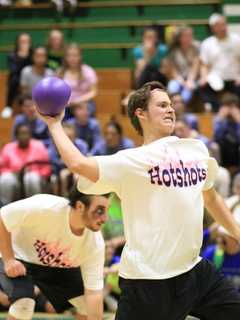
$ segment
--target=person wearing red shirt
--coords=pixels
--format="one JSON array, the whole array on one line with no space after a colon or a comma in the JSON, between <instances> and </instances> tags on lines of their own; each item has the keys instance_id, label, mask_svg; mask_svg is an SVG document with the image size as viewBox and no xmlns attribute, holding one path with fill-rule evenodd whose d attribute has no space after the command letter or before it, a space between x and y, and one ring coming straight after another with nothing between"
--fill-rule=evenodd
<instances>
[{"instance_id":1,"label":"person wearing red shirt","mask_svg":"<svg viewBox=\"0 0 240 320\"><path fill-rule=\"evenodd\" d=\"M18 198L20 191L20 185L19 174L21 170L27 163L35 161L49 161L48 151L42 142L32 139L30 127L25 124L19 124L15 130L16 140L5 145L2 150L0 160L0 197L3 203L6 204ZM26 196L30 196L41 192L42 186L51 173L50 165L46 164L42 165L36 164L28 167L23 178Z\"/></svg>"}]
</instances>

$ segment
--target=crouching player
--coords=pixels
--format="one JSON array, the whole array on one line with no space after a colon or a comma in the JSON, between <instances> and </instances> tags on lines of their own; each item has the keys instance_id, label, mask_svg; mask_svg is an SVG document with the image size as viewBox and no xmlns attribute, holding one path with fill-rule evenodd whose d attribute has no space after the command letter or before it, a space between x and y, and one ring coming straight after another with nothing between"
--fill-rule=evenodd
<instances>
[{"instance_id":1,"label":"crouching player","mask_svg":"<svg viewBox=\"0 0 240 320\"><path fill-rule=\"evenodd\" d=\"M41 194L22 200L14 202L1 208L0 221L0 251L1 255L0 266L0 286L7 295L11 303L7 320L30 320L33 316L35 303L34 298L34 285L38 286L42 292L51 303L57 312L62 312L73 306L77 309L77 319L86 320L102 320L103 314L103 299L102 295L103 283L104 249L104 242L100 230L101 226L107 219L108 200L106 196L87 196L74 189L70 194L69 199L46 194Z\"/></svg>"}]
</instances>

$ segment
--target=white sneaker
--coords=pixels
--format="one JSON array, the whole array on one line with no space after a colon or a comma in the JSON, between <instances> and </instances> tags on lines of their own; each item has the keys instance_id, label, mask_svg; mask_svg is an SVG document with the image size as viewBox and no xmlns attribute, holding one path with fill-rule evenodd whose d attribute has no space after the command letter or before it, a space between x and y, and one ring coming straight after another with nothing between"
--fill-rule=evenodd
<instances>
[{"instance_id":1,"label":"white sneaker","mask_svg":"<svg viewBox=\"0 0 240 320\"><path fill-rule=\"evenodd\" d=\"M2 110L1 115L1 117L5 119L7 119L11 117L13 112L11 107L7 106Z\"/></svg>"}]
</instances>

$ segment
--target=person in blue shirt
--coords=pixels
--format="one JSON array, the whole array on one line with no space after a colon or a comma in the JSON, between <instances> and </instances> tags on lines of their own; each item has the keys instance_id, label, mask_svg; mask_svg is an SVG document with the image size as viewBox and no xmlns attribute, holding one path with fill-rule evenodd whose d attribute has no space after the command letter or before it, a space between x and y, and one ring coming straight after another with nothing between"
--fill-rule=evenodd
<instances>
[{"instance_id":1,"label":"person in blue shirt","mask_svg":"<svg viewBox=\"0 0 240 320\"><path fill-rule=\"evenodd\" d=\"M53 165L53 173L52 180L54 193L58 194L59 192L57 177L59 177L60 187L60 193L64 196L68 196L70 182L71 180L75 180L76 176L75 178L68 169L67 169L58 152L55 145L51 139L51 141L48 149L49 153L49 156ZM86 142L81 139L77 138L76 137L76 133L75 126L72 124L64 122L63 125L65 131L67 135L71 140L80 152L86 155L87 155L88 151L88 147Z\"/></svg>"},{"instance_id":2,"label":"person in blue shirt","mask_svg":"<svg viewBox=\"0 0 240 320\"><path fill-rule=\"evenodd\" d=\"M229 278L229 279L240 292L240 244L231 236L229 234L223 227L219 227L218 231L219 235L217 240L218 244L212 244L206 247L202 253L202 257L209 260L214 264L216 268L222 272L225 277Z\"/></svg>"},{"instance_id":3,"label":"person in blue shirt","mask_svg":"<svg viewBox=\"0 0 240 320\"><path fill-rule=\"evenodd\" d=\"M163 59L167 56L168 50L166 45L159 42L159 38L158 33L156 28L152 27L146 27L143 32L142 40L142 44L138 46L133 49L133 55L135 62L135 76L136 86L140 87L146 82L156 80L161 82L166 86L167 79L161 71L161 63Z\"/></svg>"},{"instance_id":4,"label":"person in blue shirt","mask_svg":"<svg viewBox=\"0 0 240 320\"><path fill-rule=\"evenodd\" d=\"M15 132L16 127L17 127L21 124L25 124L29 126L31 130L32 136L34 139L41 140L47 147L49 144L49 134L48 129L46 125L42 120L37 117L35 108L34 103L30 95L29 94L25 94L19 97L19 105L21 108L22 113L17 115L14 122L12 132L13 141L14 140L16 139Z\"/></svg>"},{"instance_id":5,"label":"person in blue shirt","mask_svg":"<svg viewBox=\"0 0 240 320\"><path fill-rule=\"evenodd\" d=\"M84 140L87 143L88 147L88 151L89 155L94 155L96 154L96 150L99 150L100 146L102 143L102 137L99 122L94 118L90 117L87 103L82 103L74 107L73 114L74 114L74 118L68 120L67 123L73 124L75 126L76 130L76 134L77 138Z\"/></svg>"},{"instance_id":6,"label":"person in blue shirt","mask_svg":"<svg viewBox=\"0 0 240 320\"><path fill-rule=\"evenodd\" d=\"M95 154L98 155L110 155L115 153L121 150L132 148L135 146L133 141L132 140L128 138L123 136L123 131L121 126L118 122L114 121L109 121L111 122L107 123L104 129L104 139L102 140L102 144L99 145L99 149L97 150Z\"/></svg>"}]
</instances>

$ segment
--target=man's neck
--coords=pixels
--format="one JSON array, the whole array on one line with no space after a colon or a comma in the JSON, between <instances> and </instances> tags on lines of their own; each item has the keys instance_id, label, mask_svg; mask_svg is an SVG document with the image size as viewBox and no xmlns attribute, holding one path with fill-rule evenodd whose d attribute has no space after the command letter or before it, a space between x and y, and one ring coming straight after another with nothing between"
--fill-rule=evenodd
<instances>
[{"instance_id":1,"label":"man's neck","mask_svg":"<svg viewBox=\"0 0 240 320\"><path fill-rule=\"evenodd\" d=\"M157 134L153 134L149 133L151 134L145 135L144 140L144 145L146 145L158 140L162 138L168 137L171 135L165 134L161 134L155 135Z\"/></svg>"},{"instance_id":2,"label":"man's neck","mask_svg":"<svg viewBox=\"0 0 240 320\"><path fill-rule=\"evenodd\" d=\"M75 236L82 236L84 231L85 226L84 225L83 221L82 221L80 216L78 216L73 208L71 208L69 215L69 222L70 228L72 232Z\"/></svg>"}]
</instances>

